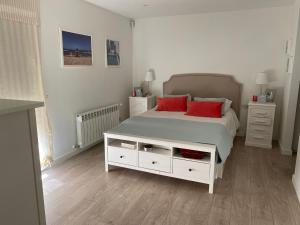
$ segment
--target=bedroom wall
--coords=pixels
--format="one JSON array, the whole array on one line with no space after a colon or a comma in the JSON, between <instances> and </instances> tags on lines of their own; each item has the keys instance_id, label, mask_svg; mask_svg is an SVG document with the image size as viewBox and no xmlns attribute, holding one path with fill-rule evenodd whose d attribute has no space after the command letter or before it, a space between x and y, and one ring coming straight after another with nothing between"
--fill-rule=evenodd
<instances>
[{"instance_id":1,"label":"bedroom wall","mask_svg":"<svg viewBox=\"0 0 300 225\"><path fill-rule=\"evenodd\" d=\"M114 103L123 103L121 110L121 116L124 120L128 115L128 97L132 84L132 31L129 25L129 19L112 13L100 8L80 0L41 0L41 42L42 66L45 94L47 97L49 116L53 131L54 159L57 160L70 156L75 152L72 146L76 144L75 114L79 112ZM61 67L61 55L59 27L74 32L92 35L93 55L93 66L66 68ZM117 68L105 68L105 38L108 37L120 41L121 51L121 67Z\"/></svg>"},{"instance_id":2,"label":"bedroom wall","mask_svg":"<svg viewBox=\"0 0 300 225\"><path fill-rule=\"evenodd\" d=\"M246 105L250 96L255 93L259 93L259 89L255 84L256 73L260 71L268 71L273 82L268 86L277 89L277 103L276 120L273 137L277 139L281 115L282 94L287 74L285 73L286 59L284 48L285 41L292 36L292 6L261 9L229 12L212 13L154 18L138 19L134 28L133 73L133 85L140 85L148 69L154 69L156 78L152 85L154 94L162 95L162 82L168 80L171 74L198 72L220 73L233 75L243 86L241 117L241 134L245 134L245 126L247 109Z\"/></svg>"}]
</instances>

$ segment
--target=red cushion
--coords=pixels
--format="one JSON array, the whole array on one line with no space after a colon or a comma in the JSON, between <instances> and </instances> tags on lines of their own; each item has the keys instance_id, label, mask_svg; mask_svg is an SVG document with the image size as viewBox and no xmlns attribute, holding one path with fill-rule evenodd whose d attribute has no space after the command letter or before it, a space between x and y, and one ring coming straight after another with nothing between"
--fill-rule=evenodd
<instances>
[{"instance_id":1,"label":"red cushion","mask_svg":"<svg viewBox=\"0 0 300 225\"><path fill-rule=\"evenodd\" d=\"M197 151L186 149L180 149L180 153L183 157L187 158L196 159L201 159L205 157L206 155L206 153L205 152Z\"/></svg>"},{"instance_id":2,"label":"red cushion","mask_svg":"<svg viewBox=\"0 0 300 225\"><path fill-rule=\"evenodd\" d=\"M223 102L189 102L188 105L188 110L186 114L185 115L202 117L206 117L221 118L222 116L222 108Z\"/></svg>"},{"instance_id":3,"label":"red cushion","mask_svg":"<svg viewBox=\"0 0 300 225\"><path fill-rule=\"evenodd\" d=\"M179 97L165 98L157 97L157 107L156 111L173 111L186 112L187 110L187 102L188 96L181 96L183 97Z\"/></svg>"}]
</instances>

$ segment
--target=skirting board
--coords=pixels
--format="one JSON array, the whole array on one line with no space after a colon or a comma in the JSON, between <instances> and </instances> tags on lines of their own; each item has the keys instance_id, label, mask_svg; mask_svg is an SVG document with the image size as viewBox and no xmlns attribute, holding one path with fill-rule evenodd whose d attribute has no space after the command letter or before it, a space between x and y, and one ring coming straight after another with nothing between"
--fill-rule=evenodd
<instances>
[{"instance_id":1,"label":"skirting board","mask_svg":"<svg viewBox=\"0 0 300 225\"><path fill-rule=\"evenodd\" d=\"M297 198L298 196L298 200L300 203L300 191L299 187L297 187L295 179L295 175L293 175L292 178L292 182L294 186L294 188L296 192Z\"/></svg>"},{"instance_id":2,"label":"skirting board","mask_svg":"<svg viewBox=\"0 0 300 225\"><path fill-rule=\"evenodd\" d=\"M49 168L52 168L61 164L67 160L80 153L87 150L92 147L104 141L103 139L101 140L100 140L91 145L87 146L83 148L79 148L72 151L58 158L53 161L51 167ZM44 172L46 170L50 167L43 169Z\"/></svg>"},{"instance_id":3,"label":"skirting board","mask_svg":"<svg viewBox=\"0 0 300 225\"><path fill-rule=\"evenodd\" d=\"M292 155L292 149L286 148L283 147L279 139L278 144L279 142L280 151L282 155Z\"/></svg>"}]
</instances>

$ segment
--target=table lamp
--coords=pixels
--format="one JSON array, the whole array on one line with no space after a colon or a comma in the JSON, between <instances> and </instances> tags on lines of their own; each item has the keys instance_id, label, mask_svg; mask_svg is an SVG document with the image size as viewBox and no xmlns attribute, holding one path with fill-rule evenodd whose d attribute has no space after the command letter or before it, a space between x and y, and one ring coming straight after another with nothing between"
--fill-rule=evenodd
<instances>
[{"instance_id":1,"label":"table lamp","mask_svg":"<svg viewBox=\"0 0 300 225\"><path fill-rule=\"evenodd\" d=\"M260 95L263 95L263 86L269 83L268 77L266 73L262 72L261 72L257 74L256 79L256 84L259 85L260 85Z\"/></svg>"},{"instance_id":2,"label":"table lamp","mask_svg":"<svg viewBox=\"0 0 300 225\"><path fill-rule=\"evenodd\" d=\"M151 86L150 88L151 82L155 80L154 74L152 70L148 70L145 77L145 82L146 80L149 92L149 95L151 95Z\"/></svg>"}]
</instances>

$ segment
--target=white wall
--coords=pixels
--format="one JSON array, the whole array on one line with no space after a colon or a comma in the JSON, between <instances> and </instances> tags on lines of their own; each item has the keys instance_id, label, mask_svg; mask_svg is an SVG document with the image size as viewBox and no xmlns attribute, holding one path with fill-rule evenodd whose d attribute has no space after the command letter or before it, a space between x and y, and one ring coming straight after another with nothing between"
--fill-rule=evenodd
<instances>
[{"instance_id":1,"label":"white wall","mask_svg":"<svg viewBox=\"0 0 300 225\"><path fill-rule=\"evenodd\" d=\"M169 79L170 75L181 73L200 72L221 73L234 75L236 79L243 84L243 93L242 102L244 106L241 113L241 118L242 126L241 133L244 133L247 109L245 105L248 101L249 97L258 92L258 88L255 84L255 77L257 72L267 70L271 76L273 82L268 86L278 88L278 96L277 100L279 106L277 110L274 136L277 138L278 134L279 121L281 117L280 113L283 89L287 75L285 73L286 57L284 51L285 40L291 38L292 28L291 22L293 9L290 5L289 7L279 7L263 9L190 15L154 18L138 19L134 30L134 49L133 54L134 66L133 70L134 74L134 85L139 85L148 69L151 68L155 69L156 79L153 83L153 89L155 94L162 94L162 83Z\"/></svg>"},{"instance_id":2,"label":"white wall","mask_svg":"<svg viewBox=\"0 0 300 225\"><path fill-rule=\"evenodd\" d=\"M128 114L128 97L132 84L132 33L129 23L129 19L112 13L80 0L41 0L41 42L42 56L43 76L45 93L48 97L47 101L50 120L53 130L54 160L69 154L73 151L72 147L76 142L75 114L79 112L113 103L123 103L122 116L124 119ZM86 67L64 68L61 65L61 55L59 29L60 27L69 31L92 35L93 43L93 66ZM121 51L121 68L105 68L105 36L120 41Z\"/></svg>"}]
</instances>

